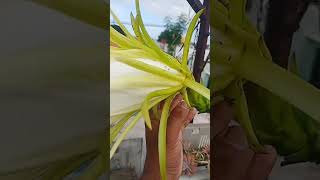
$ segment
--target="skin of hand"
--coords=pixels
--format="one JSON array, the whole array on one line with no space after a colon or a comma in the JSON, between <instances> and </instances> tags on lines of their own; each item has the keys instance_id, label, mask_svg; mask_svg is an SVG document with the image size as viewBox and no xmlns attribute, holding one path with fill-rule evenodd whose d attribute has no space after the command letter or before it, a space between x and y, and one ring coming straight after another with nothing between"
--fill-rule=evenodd
<instances>
[{"instance_id":1,"label":"skin of hand","mask_svg":"<svg viewBox=\"0 0 320 180\"><path fill-rule=\"evenodd\" d=\"M172 102L170 109L170 115L168 119L167 130L167 176L168 180L178 180L182 172L183 158L182 133L184 129L192 119L193 119L197 112L195 108L191 108L183 101L183 97L178 93ZM147 151L143 174L140 180L161 180L159 164L158 147L158 139L159 125L160 121L159 119L160 115L155 115L150 110L150 115L152 126L152 131L146 127L146 143ZM158 112L162 113L161 112L162 106L164 104L160 104Z\"/></svg>"},{"instance_id":2,"label":"skin of hand","mask_svg":"<svg viewBox=\"0 0 320 180\"><path fill-rule=\"evenodd\" d=\"M265 146L265 151L262 153L256 153L252 151L249 147L245 134L239 125L230 125L231 120L234 119L233 114L234 114L233 109L231 104L225 101L224 101L214 106L212 113L213 123L213 154L211 162L212 173L213 179L218 180L266 180L272 169L274 165L276 160L277 154L276 150L271 146Z\"/></svg>"}]
</instances>

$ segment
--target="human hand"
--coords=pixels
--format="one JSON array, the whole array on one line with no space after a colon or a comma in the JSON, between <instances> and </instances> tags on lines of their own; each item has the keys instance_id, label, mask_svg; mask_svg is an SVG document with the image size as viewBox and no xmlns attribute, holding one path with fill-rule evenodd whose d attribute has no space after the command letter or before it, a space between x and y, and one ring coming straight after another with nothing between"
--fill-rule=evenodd
<instances>
[{"instance_id":1,"label":"human hand","mask_svg":"<svg viewBox=\"0 0 320 180\"><path fill-rule=\"evenodd\" d=\"M261 153L256 153L252 151L249 147L245 134L242 129L237 123L232 121L233 117L233 108L229 103L224 101L218 104L214 107L212 115L213 123L213 159L211 167L213 168L212 175L214 180L265 180L268 176L272 169L276 160L277 154L275 149L271 146L265 146L265 152Z\"/></svg>"},{"instance_id":2,"label":"human hand","mask_svg":"<svg viewBox=\"0 0 320 180\"><path fill-rule=\"evenodd\" d=\"M195 108L189 108L183 100L182 96L179 93L174 99L171 105L170 110L170 115L168 119L167 130L167 174L168 180L175 180L179 179L182 171L183 159L182 134L183 130L194 117L197 112ZM152 131L146 127L146 139L147 153L145 162L143 176L142 174L141 180L160 180L159 156L158 151L158 136L160 119L159 121L158 116L150 112L150 116L152 125ZM162 105L159 106L159 111L161 114Z\"/></svg>"}]
</instances>

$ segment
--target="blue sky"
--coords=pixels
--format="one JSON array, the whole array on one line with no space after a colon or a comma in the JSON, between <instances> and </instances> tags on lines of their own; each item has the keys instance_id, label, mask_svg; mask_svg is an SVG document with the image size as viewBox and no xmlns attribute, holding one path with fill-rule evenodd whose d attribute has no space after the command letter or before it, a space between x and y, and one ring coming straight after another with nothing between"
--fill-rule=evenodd
<instances>
[{"instance_id":1,"label":"blue sky","mask_svg":"<svg viewBox=\"0 0 320 180\"><path fill-rule=\"evenodd\" d=\"M190 7L186 0L140 0L141 11L144 22L146 25L150 24L163 25L164 23L164 19L167 15L174 19L182 13L184 13L189 16L189 20L193 17L194 13ZM115 13L121 21L126 22L130 22L130 11L135 15L135 5L134 0L110 0L110 7ZM162 27L154 27L146 26L147 30L153 39L157 39L158 35L165 29ZM131 29L131 25L126 25L127 29ZM112 22L113 18L111 17L110 21Z\"/></svg>"}]
</instances>

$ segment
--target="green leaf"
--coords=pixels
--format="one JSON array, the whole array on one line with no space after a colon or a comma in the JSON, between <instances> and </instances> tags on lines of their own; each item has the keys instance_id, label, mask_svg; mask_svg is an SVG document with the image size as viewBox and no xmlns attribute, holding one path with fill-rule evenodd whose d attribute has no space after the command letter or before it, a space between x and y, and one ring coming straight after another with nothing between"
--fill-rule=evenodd
<instances>
[{"instance_id":1,"label":"green leaf","mask_svg":"<svg viewBox=\"0 0 320 180\"><path fill-rule=\"evenodd\" d=\"M189 99L188 92L186 87L184 87L183 89L182 87L181 93L183 97L184 100L188 106L188 107L192 107L191 106ZM193 107L195 107L194 105Z\"/></svg>"},{"instance_id":2,"label":"green leaf","mask_svg":"<svg viewBox=\"0 0 320 180\"><path fill-rule=\"evenodd\" d=\"M225 93L227 97L234 100L234 104L236 112L236 116L238 121L246 134L248 140L252 148L256 152L263 152L264 148L260 143L257 138L253 129L250 118L249 114L249 110L248 110L246 97L243 88L243 84L242 80L235 80L225 91Z\"/></svg>"},{"instance_id":3,"label":"green leaf","mask_svg":"<svg viewBox=\"0 0 320 180\"><path fill-rule=\"evenodd\" d=\"M170 97L165 100L165 101L161 115L159 130L158 143L159 158L160 168L161 179L163 180L167 180L167 163L166 144L166 140L167 136L166 132L167 128L167 122L170 112L170 106L175 96L176 95L171 95Z\"/></svg>"},{"instance_id":4,"label":"green leaf","mask_svg":"<svg viewBox=\"0 0 320 180\"><path fill-rule=\"evenodd\" d=\"M117 136L124 127L125 125L134 114L138 112L135 111L133 112L131 112L129 113L118 122L117 123L117 124L112 127L111 126L110 133L110 142L113 142Z\"/></svg>"},{"instance_id":5,"label":"green leaf","mask_svg":"<svg viewBox=\"0 0 320 180\"><path fill-rule=\"evenodd\" d=\"M110 25L110 40L111 42L116 44L122 48L129 49L133 49L138 48L145 49L144 45L142 44L138 41L133 39L129 39L129 38L123 35L117 31L112 27Z\"/></svg>"},{"instance_id":6,"label":"green leaf","mask_svg":"<svg viewBox=\"0 0 320 180\"><path fill-rule=\"evenodd\" d=\"M245 10L246 4L246 0L230 0L230 4L229 2L230 8L229 13L231 21L236 24L240 25L241 27L244 23L246 18Z\"/></svg>"},{"instance_id":7,"label":"green leaf","mask_svg":"<svg viewBox=\"0 0 320 180\"><path fill-rule=\"evenodd\" d=\"M123 133L118 137L116 141L113 145L110 151L110 159L111 159L116 151L116 150L122 141L133 127L135 126L138 121L142 117L142 113L140 112L137 113L137 114L125 129Z\"/></svg>"},{"instance_id":8,"label":"green leaf","mask_svg":"<svg viewBox=\"0 0 320 180\"><path fill-rule=\"evenodd\" d=\"M121 22L118 17L114 14L114 13L110 8L110 13L111 13L114 19L123 31L124 31L125 35L131 39L135 39L134 38L127 29Z\"/></svg>"},{"instance_id":9,"label":"green leaf","mask_svg":"<svg viewBox=\"0 0 320 180\"><path fill-rule=\"evenodd\" d=\"M182 66L186 69L188 69L187 63L189 52L191 41L192 35L194 31L196 24L200 16L204 11L204 9L201 9L193 18L188 28L184 44L184 47L182 59Z\"/></svg>"},{"instance_id":10,"label":"green leaf","mask_svg":"<svg viewBox=\"0 0 320 180\"><path fill-rule=\"evenodd\" d=\"M210 108L210 100L209 100L203 96L199 94L195 91L189 88L187 90L187 94L191 107L195 107L200 113L204 113L209 112Z\"/></svg>"},{"instance_id":11,"label":"green leaf","mask_svg":"<svg viewBox=\"0 0 320 180\"><path fill-rule=\"evenodd\" d=\"M171 57L175 60L171 61L169 60L171 59L168 54L164 53L160 48L150 36L147 31L144 24L142 19L141 16L139 1L140 0L135 0L136 4L137 17L136 17L139 24L139 26L142 32L142 36L146 44L147 45L158 53L163 59L166 64L171 67L175 69L179 69L182 70L181 64L175 59L176 58Z\"/></svg>"},{"instance_id":12,"label":"green leaf","mask_svg":"<svg viewBox=\"0 0 320 180\"><path fill-rule=\"evenodd\" d=\"M123 133L118 137L116 141L112 146L111 150L110 151L110 159L112 158L116 150L122 141L130 131L136 124L140 119L142 116L142 115L141 111L136 114L133 119L125 129ZM165 95L156 99L151 103L149 107L152 107L159 103L163 100L170 96L169 95Z\"/></svg>"},{"instance_id":13,"label":"green leaf","mask_svg":"<svg viewBox=\"0 0 320 180\"><path fill-rule=\"evenodd\" d=\"M174 74L168 71L158 67L150 65L141 61L133 59L128 59L122 58L124 59L118 59L118 61L119 61L137 69L153 74L158 76L172 80L178 81L181 82L183 81L183 77L182 75Z\"/></svg>"},{"instance_id":14,"label":"green leaf","mask_svg":"<svg viewBox=\"0 0 320 180\"><path fill-rule=\"evenodd\" d=\"M141 108L142 112L143 113L146 124L149 129L152 129L151 124L150 116L149 115L149 110L153 107L151 106L150 108L150 102L152 99L153 98L164 95L170 95L180 90L183 86L181 85L179 86L166 89L163 89L155 91L152 92L147 95Z\"/></svg>"},{"instance_id":15,"label":"green leaf","mask_svg":"<svg viewBox=\"0 0 320 180\"><path fill-rule=\"evenodd\" d=\"M136 36L139 41L144 43L145 44L144 40L143 40L141 32L139 28L139 23L136 17L135 19L132 13L130 15L131 20L132 28Z\"/></svg>"},{"instance_id":16,"label":"green leaf","mask_svg":"<svg viewBox=\"0 0 320 180\"><path fill-rule=\"evenodd\" d=\"M189 79L185 79L184 83L183 81L184 85L185 85L191 89L195 91L205 97L206 99L210 100L210 90L204 86L197 82Z\"/></svg>"},{"instance_id":17,"label":"green leaf","mask_svg":"<svg viewBox=\"0 0 320 180\"><path fill-rule=\"evenodd\" d=\"M131 58L138 59L136 58L148 59L161 62L160 56L150 49L150 51L147 51L143 49L112 49L110 52L112 57L122 57Z\"/></svg>"},{"instance_id":18,"label":"green leaf","mask_svg":"<svg viewBox=\"0 0 320 180\"><path fill-rule=\"evenodd\" d=\"M84 22L100 28L102 29L106 29L107 27L107 15L109 10L108 5L105 0L89 0L91 1L83 0L30 0L33 2L47 7L55 10Z\"/></svg>"}]
</instances>

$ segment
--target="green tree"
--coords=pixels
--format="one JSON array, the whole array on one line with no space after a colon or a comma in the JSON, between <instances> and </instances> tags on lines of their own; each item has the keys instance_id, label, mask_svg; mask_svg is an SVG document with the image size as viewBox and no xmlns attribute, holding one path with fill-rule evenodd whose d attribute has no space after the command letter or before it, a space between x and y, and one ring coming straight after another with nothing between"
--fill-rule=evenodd
<instances>
[{"instance_id":1,"label":"green tree","mask_svg":"<svg viewBox=\"0 0 320 180\"><path fill-rule=\"evenodd\" d=\"M162 42L165 41L168 45L168 53L172 55L176 54L175 53L176 46L180 44L183 33L186 29L187 23L187 17L185 14L181 14L174 22L171 17L166 17L165 20L165 25L166 29L158 36L158 42Z\"/></svg>"}]
</instances>

